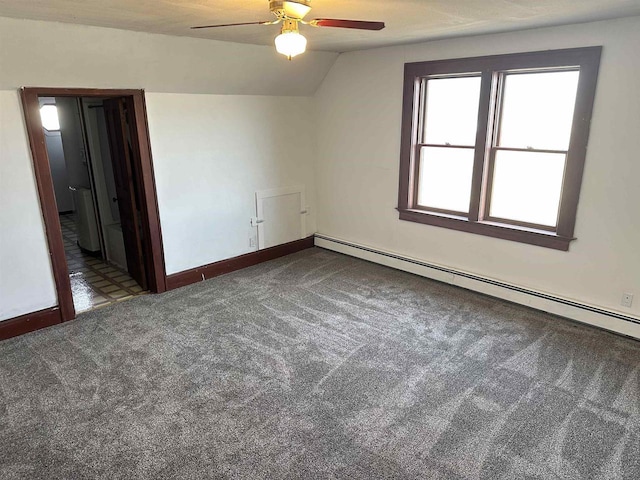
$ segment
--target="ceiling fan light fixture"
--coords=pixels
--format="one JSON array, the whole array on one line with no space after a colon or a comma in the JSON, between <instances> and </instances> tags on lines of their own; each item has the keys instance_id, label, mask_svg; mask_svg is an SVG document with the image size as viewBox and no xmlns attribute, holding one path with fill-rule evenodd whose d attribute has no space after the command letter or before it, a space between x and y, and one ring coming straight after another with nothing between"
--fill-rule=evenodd
<instances>
[{"instance_id":1,"label":"ceiling fan light fixture","mask_svg":"<svg viewBox=\"0 0 640 480\"><path fill-rule=\"evenodd\" d=\"M308 21L303 19L311 9L311 0L269 0L269 8L276 20L198 26L190 27L194 29L199 29L248 25L274 25L282 23L280 34L275 39L275 45L277 52L285 56L290 60L295 56L302 54L306 51L307 41L305 37L299 33L299 23L314 27L330 27L373 31L385 28L384 22L319 18Z\"/></svg>"},{"instance_id":2,"label":"ceiling fan light fixture","mask_svg":"<svg viewBox=\"0 0 640 480\"><path fill-rule=\"evenodd\" d=\"M286 56L290 60L294 57L305 52L306 51L307 41L305 37L299 33L298 26L296 21L285 20L280 34L275 39L275 46L277 52Z\"/></svg>"}]
</instances>

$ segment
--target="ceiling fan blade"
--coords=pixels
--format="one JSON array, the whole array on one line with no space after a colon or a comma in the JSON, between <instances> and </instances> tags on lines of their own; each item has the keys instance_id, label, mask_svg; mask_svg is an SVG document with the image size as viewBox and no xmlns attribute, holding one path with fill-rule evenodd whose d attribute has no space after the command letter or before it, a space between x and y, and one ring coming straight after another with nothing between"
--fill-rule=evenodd
<instances>
[{"instance_id":1,"label":"ceiling fan blade","mask_svg":"<svg viewBox=\"0 0 640 480\"><path fill-rule=\"evenodd\" d=\"M363 21L353 20L327 19L314 19L308 24L319 27L332 27L356 29L367 30L381 30L386 27L384 22Z\"/></svg>"},{"instance_id":2,"label":"ceiling fan blade","mask_svg":"<svg viewBox=\"0 0 640 480\"><path fill-rule=\"evenodd\" d=\"M277 22L269 21L261 21L257 22L249 22L239 23L225 24L211 25L203 26L199 26L189 27L192 29L204 29L208 28L227 27L232 26L255 25L270 25L275 23Z\"/></svg>"}]
</instances>

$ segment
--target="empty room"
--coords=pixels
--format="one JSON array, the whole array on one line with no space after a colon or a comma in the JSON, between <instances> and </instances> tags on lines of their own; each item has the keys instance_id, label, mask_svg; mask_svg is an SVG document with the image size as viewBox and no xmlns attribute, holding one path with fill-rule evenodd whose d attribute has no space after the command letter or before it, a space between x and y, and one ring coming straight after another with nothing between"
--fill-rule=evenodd
<instances>
[{"instance_id":1,"label":"empty room","mask_svg":"<svg viewBox=\"0 0 640 480\"><path fill-rule=\"evenodd\" d=\"M477 0L184 0L0 0L0 479L638 479L640 472L640 0L481 1Z\"/></svg>"}]
</instances>

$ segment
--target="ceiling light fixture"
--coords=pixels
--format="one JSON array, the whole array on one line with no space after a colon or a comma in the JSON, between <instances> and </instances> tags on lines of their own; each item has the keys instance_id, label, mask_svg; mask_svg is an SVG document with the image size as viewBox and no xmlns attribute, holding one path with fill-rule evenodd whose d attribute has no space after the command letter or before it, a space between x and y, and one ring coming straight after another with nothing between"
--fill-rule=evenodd
<instances>
[{"instance_id":1,"label":"ceiling light fixture","mask_svg":"<svg viewBox=\"0 0 640 480\"><path fill-rule=\"evenodd\" d=\"M223 27L255 25L274 25L282 23L281 32L275 39L275 44L277 52L284 55L290 60L294 57L305 52L307 44L306 38L299 33L299 23L313 27L329 27L376 31L385 28L384 22L379 22L320 18L307 21L303 19L311 11L310 0L269 0L269 8L272 14L276 17L275 20L246 22L226 24L195 26L191 29L203 29Z\"/></svg>"},{"instance_id":2,"label":"ceiling light fixture","mask_svg":"<svg viewBox=\"0 0 640 480\"><path fill-rule=\"evenodd\" d=\"M277 52L286 56L290 60L294 57L305 52L307 43L307 41L305 37L299 33L298 22L295 20L285 19L283 23L280 34L275 39L275 45Z\"/></svg>"}]
</instances>

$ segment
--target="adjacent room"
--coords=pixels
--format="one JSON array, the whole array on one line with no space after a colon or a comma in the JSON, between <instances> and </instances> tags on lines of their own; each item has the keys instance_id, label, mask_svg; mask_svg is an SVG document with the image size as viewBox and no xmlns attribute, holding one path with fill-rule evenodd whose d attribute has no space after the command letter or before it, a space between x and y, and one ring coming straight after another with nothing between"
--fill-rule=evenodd
<instances>
[{"instance_id":1,"label":"adjacent room","mask_svg":"<svg viewBox=\"0 0 640 480\"><path fill-rule=\"evenodd\" d=\"M137 153L138 147L132 143L125 99L115 99L68 97L39 97L40 113L64 246L64 251L75 311L79 313L144 293L147 286L144 246L144 231L137 227L141 213L137 171L128 167L130 162L128 157Z\"/></svg>"},{"instance_id":2,"label":"adjacent room","mask_svg":"<svg viewBox=\"0 0 640 480\"><path fill-rule=\"evenodd\" d=\"M239 0L161 1L103 0L34 2L0 1L0 464L1 479L159 478L510 479L640 479L640 201L640 0L485 1Z\"/></svg>"}]
</instances>

